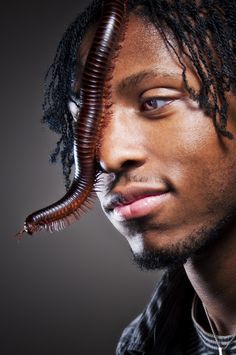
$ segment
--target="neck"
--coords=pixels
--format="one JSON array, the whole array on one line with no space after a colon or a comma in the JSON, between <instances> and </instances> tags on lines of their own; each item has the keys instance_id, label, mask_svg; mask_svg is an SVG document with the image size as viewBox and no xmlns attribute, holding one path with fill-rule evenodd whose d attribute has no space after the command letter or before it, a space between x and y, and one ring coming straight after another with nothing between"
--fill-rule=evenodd
<instances>
[{"instance_id":1,"label":"neck","mask_svg":"<svg viewBox=\"0 0 236 355\"><path fill-rule=\"evenodd\" d=\"M219 335L228 335L236 333L236 252L236 234L233 238L222 238L217 241L214 246L210 248L199 256L190 258L184 266L188 277L198 296L207 309L211 319L212 319Z\"/></svg>"}]
</instances>

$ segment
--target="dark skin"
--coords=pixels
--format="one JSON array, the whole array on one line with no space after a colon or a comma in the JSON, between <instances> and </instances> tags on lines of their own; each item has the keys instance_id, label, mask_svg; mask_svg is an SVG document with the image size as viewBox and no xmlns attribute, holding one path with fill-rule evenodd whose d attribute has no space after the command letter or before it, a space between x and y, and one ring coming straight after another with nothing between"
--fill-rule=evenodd
<instances>
[{"instance_id":1,"label":"dark skin","mask_svg":"<svg viewBox=\"0 0 236 355\"><path fill-rule=\"evenodd\" d=\"M204 244L205 232L211 230L221 220L232 213L236 206L236 142L218 135L211 118L207 116L189 96L184 87L182 76L182 69L174 54L169 51L155 28L134 15L131 15L128 28L111 80L112 90L112 117L104 131L100 151L100 165L104 171L103 184L98 195L101 205L110 221L127 239L133 252L137 254L150 250L161 251L178 251L197 243ZM200 253L191 256L184 265L188 277L201 301L205 304L219 334L236 334L236 223L230 221L226 230L212 243ZM229 106L228 130L236 137L236 101L234 95L228 94ZM86 35L80 50L81 63L85 62L93 35L93 28ZM199 80L187 61L188 68L187 75L190 87L199 90ZM127 201L121 206L109 208L109 204L116 196ZM199 314L199 321L206 324L203 316ZM138 200L138 210L132 203ZM163 198L161 202L159 198L160 190ZM134 191L141 191L139 195Z\"/></svg>"}]
</instances>

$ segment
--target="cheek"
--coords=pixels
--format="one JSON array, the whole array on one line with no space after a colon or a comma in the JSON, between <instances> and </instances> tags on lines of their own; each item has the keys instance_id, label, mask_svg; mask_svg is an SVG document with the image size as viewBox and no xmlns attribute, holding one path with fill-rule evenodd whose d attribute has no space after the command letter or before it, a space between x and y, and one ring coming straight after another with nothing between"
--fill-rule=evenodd
<instances>
[{"instance_id":1,"label":"cheek","mask_svg":"<svg viewBox=\"0 0 236 355\"><path fill-rule=\"evenodd\" d=\"M161 156L161 163L165 172L172 182L177 192L187 201L189 206L194 208L198 204L203 206L207 204L209 208L227 199L234 203L236 196L236 190L235 186L236 176L236 171L235 167L236 161L236 146L235 141L231 141L227 138L219 137L216 131L211 118L205 115L198 108L187 108L184 106L179 109L177 115L163 122L163 129L159 139L160 144L158 144L155 153Z\"/></svg>"},{"instance_id":2,"label":"cheek","mask_svg":"<svg viewBox=\"0 0 236 355\"><path fill-rule=\"evenodd\" d=\"M236 193L232 189L232 185L236 178L231 175L232 168L230 164L223 167L219 164L213 164L206 162L206 164L203 163L193 169L186 171L187 180L184 181L184 190L182 196L185 206L190 210L199 215L208 214L214 214L218 211L220 214L225 212L224 209L232 205L235 205L236 199ZM180 189L180 197L181 195L181 187Z\"/></svg>"}]
</instances>

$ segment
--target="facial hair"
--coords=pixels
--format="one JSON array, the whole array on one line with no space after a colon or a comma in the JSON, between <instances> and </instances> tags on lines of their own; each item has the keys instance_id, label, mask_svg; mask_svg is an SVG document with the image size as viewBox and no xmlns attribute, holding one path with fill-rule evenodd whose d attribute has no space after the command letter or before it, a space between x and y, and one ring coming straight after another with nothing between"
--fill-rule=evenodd
<instances>
[{"instance_id":1,"label":"facial hair","mask_svg":"<svg viewBox=\"0 0 236 355\"><path fill-rule=\"evenodd\" d=\"M200 257L209 252L212 246L216 244L222 237L226 238L231 228L235 222L236 214L236 208L234 208L213 226L207 228L206 226L194 231L185 237L183 241L180 241L166 248L155 248L147 247L141 253L136 253L131 250L133 262L142 270L154 270L166 268L175 269L186 263L189 258L196 257Z\"/></svg>"}]
</instances>

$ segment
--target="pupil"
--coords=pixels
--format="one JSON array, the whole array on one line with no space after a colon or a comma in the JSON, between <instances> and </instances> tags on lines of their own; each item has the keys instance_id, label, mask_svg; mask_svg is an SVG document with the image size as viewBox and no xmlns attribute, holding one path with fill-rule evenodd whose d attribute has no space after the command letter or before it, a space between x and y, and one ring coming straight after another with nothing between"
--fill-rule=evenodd
<instances>
[{"instance_id":1,"label":"pupil","mask_svg":"<svg viewBox=\"0 0 236 355\"><path fill-rule=\"evenodd\" d=\"M149 101L148 105L152 107L153 108L158 108L158 105L157 100L153 99Z\"/></svg>"}]
</instances>

